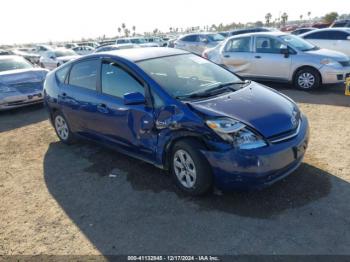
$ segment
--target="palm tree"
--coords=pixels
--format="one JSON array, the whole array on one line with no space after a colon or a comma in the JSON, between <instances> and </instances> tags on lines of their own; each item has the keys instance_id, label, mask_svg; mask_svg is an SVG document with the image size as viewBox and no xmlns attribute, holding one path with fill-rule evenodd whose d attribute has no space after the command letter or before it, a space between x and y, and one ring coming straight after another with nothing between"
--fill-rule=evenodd
<instances>
[{"instance_id":1,"label":"palm tree","mask_svg":"<svg viewBox=\"0 0 350 262\"><path fill-rule=\"evenodd\" d=\"M118 32L119 36L121 32L122 31L120 27L118 27Z\"/></svg>"},{"instance_id":2,"label":"palm tree","mask_svg":"<svg viewBox=\"0 0 350 262\"><path fill-rule=\"evenodd\" d=\"M281 17L283 26L285 26L286 23L288 19L288 14L285 12L284 12Z\"/></svg>"},{"instance_id":3,"label":"palm tree","mask_svg":"<svg viewBox=\"0 0 350 262\"><path fill-rule=\"evenodd\" d=\"M136 26L132 26L133 34L134 37L136 34Z\"/></svg>"},{"instance_id":4,"label":"palm tree","mask_svg":"<svg viewBox=\"0 0 350 262\"><path fill-rule=\"evenodd\" d=\"M310 10L307 14L309 18L310 21L311 19L311 14Z\"/></svg>"},{"instance_id":5,"label":"palm tree","mask_svg":"<svg viewBox=\"0 0 350 262\"><path fill-rule=\"evenodd\" d=\"M301 13L300 18L301 21L303 19L303 15Z\"/></svg>"},{"instance_id":6,"label":"palm tree","mask_svg":"<svg viewBox=\"0 0 350 262\"><path fill-rule=\"evenodd\" d=\"M265 15L266 25L269 25L272 17L271 13L268 13Z\"/></svg>"},{"instance_id":7,"label":"palm tree","mask_svg":"<svg viewBox=\"0 0 350 262\"><path fill-rule=\"evenodd\" d=\"M172 32L173 30L173 28L171 27L169 27L169 31Z\"/></svg>"}]
</instances>

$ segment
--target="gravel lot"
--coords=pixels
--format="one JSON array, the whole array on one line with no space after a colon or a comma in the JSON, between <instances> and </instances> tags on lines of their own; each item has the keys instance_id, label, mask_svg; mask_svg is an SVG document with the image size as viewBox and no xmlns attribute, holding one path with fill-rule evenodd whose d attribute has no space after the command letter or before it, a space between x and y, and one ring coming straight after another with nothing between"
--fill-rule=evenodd
<instances>
[{"instance_id":1,"label":"gravel lot","mask_svg":"<svg viewBox=\"0 0 350 262\"><path fill-rule=\"evenodd\" d=\"M201 198L192 198L183 195L174 187L169 176L150 165L86 142L69 147L60 143L47 119L46 111L40 106L0 113L0 255L27 254L219 254L350 254L350 97L345 97L342 88L330 87L311 93L275 86L277 89L293 98L309 118L311 127L311 141L305 160L301 167L289 177L265 190L252 192L236 192L228 194L215 194Z\"/></svg>"}]
</instances>

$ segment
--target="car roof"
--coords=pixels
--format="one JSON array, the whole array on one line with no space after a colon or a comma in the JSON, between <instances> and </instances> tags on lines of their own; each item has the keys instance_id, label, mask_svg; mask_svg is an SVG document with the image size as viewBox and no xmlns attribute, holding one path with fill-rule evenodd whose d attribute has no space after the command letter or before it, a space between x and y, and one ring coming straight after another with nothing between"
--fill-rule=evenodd
<instances>
[{"instance_id":1,"label":"car roof","mask_svg":"<svg viewBox=\"0 0 350 262\"><path fill-rule=\"evenodd\" d=\"M274 32L260 32L248 33L236 35L229 37L228 39L244 37L245 36L278 36L287 35L287 33L276 31L272 31Z\"/></svg>"},{"instance_id":2,"label":"car roof","mask_svg":"<svg viewBox=\"0 0 350 262\"><path fill-rule=\"evenodd\" d=\"M184 54L188 54L190 53L186 51L173 48L159 47L148 47L146 48L139 48L125 49L102 52L99 54L109 54L113 56L117 56L134 62L156 58L170 56Z\"/></svg>"}]
</instances>

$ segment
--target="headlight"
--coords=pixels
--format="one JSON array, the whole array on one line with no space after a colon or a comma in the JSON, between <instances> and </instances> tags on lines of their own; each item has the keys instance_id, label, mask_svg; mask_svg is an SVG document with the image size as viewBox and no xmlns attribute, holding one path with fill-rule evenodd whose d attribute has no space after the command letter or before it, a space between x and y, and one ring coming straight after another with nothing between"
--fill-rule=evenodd
<instances>
[{"instance_id":1,"label":"headlight","mask_svg":"<svg viewBox=\"0 0 350 262\"><path fill-rule=\"evenodd\" d=\"M229 118L221 118L223 119L206 120L206 124L224 140L233 144L233 146L237 147L241 149L251 149L263 147L267 145L263 138L253 132L246 127L246 125L236 120Z\"/></svg>"},{"instance_id":2,"label":"headlight","mask_svg":"<svg viewBox=\"0 0 350 262\"><path fill-rule=\"evenodd\" d=\"M326 65L340 65L340 63L335 60L334 60L330 58L326 58L321 60L321 64Z\"/></svg>"}]
</instances>

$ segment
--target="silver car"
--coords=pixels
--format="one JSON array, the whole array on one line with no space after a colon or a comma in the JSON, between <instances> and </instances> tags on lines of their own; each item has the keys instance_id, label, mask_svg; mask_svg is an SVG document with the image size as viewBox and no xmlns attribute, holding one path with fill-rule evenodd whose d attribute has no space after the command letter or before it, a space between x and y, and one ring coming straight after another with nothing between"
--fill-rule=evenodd
<instances>
[{"instance_id":1,"label":"silver car","mask_svg":"<svg viewBox=\"0 0 350 262\"><path fill-rule=\"evenodd\" d=\"M27 60L19 56L0 56L0 111L43 102L43 83L48 72L46 69L36 68Z\"/></svg>"},{"instance_id":2,"label":"silver car","mask_svg":"<svg viewBox=\"0 0 350 262\"><path fill-rule=\"evenodd\" d=\"M177 40L175 41L174 46L176 48L188 51L196 54L201 55L204 50L208 48L211 48L216 46L225 39L222 35L215 33L191 33L193 34L188 34L181 37Z\"/></svg>"},{"instance_id":3,"label":"silver car","mask_svg":"<svg viewBox=\"0 0 350 262\"><path fill-rule=\"evenodd\" d=\"M271 80L294 83L297 88L304 89L311 89L319 87L322 84L328 84L343 83L347 77L350 77L350 64L349 57L342 53L320 48L296 36L279 32L270 32L268 33L253 33L230 37L221 44L216 47L203 52L203 56L216 63L224 66L228 69L246 78L262 80Z\"/></svg>"}]
</instances>

